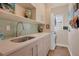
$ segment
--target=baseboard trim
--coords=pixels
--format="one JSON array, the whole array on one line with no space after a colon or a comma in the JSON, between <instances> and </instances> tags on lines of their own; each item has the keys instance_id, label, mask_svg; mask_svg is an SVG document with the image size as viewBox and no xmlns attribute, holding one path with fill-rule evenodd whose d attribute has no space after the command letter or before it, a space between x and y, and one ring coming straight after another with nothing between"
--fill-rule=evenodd
<instances>
[{"instance_id":1,"label":"baseboard trim","mask_svg":"<svg viewBox=\"0 0 79 59\"><path fill-rule=\"evenodd\" d=\"M71 57L72 55L72 53L69 47L68 48L70 55Z\"/></svg>"},{"instance_id":2,"label":"baseboard trim","mask_svg":"<svg viewBox=\"0 0 79 59\"><path fill-rule=\"evenodd\" d=\"M67 47L69 51L71 57L72 55L72 54L68 45L60 44L56 44L56 46L58 46Z\"/></svg>"},{"instance_id":3,"label":"baseboard trim","mask_svg":"<svg viewBox=\"0 0 79 59\"><path fill-rule=\"evenodd\" d=\"M68 49L68 45L60 44L56 44L56 46L60 46L67 47Z\"/></svg>"}]
</instances>

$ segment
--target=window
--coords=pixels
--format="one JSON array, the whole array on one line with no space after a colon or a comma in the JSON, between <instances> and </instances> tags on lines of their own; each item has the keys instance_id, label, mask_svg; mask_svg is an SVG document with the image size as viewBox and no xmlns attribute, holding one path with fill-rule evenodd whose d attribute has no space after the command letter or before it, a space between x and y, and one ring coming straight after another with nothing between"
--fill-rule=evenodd
<instances>
[{"instance_id":1,"label":"window","mask_svg":"<svg viewBox=\"0 0 79 59\"><path fill-rule=\"evenodd\" d=\"M61 15L56 15L55 18L55 30L62 30L63 28L63 16Z\"/></svg>"}]
</instances>

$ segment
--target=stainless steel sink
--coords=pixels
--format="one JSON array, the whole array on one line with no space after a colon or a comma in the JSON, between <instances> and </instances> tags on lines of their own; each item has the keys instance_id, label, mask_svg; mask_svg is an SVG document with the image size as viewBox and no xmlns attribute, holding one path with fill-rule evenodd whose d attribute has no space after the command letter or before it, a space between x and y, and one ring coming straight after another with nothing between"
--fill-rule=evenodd
<instances>
[{"instance_id":1,"label":"stainless steel sink","mask_svg":"<svg viewBox=\"0 0 79 59\"><path fill-rule=\"evenodd\" d=\"M30 40L36 37L21 37L23 38L14 39L10 41L17 43L24 42L28 40Z\"/></svg>"}]
</instances>

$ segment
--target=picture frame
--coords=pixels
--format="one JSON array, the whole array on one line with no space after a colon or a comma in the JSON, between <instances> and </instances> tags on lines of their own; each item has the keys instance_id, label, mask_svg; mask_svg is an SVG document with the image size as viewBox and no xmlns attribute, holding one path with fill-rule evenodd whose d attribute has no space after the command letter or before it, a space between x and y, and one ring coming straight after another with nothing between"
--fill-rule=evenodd
<instances>
[{"instance_id":1,"label":"picture frame","mask_svg":"<svg viewBox=\"0 0 79 59\"><path fill-rule=\"evenodd\" d=\"M46 24L46 29L50 29L50 25L48 24Z\"/></svg>"}]
</instances>

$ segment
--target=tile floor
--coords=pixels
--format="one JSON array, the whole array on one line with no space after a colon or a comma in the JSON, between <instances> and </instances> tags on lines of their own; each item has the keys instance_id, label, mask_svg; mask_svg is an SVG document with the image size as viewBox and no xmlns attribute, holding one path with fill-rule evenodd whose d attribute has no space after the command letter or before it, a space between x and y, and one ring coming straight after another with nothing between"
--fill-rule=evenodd
<instances>
[{"instance_id":1,"label":"tile floor","mask_svg":"<svg viewBox=\"0 0 79 59\"><path fill-rule=\"evenodd\" d=\"M70 56L70 54L68 50L68 48L59 46L56 46L55 50L51 50L48 52L48 56Z\"/></svg>"}]
</instances>

